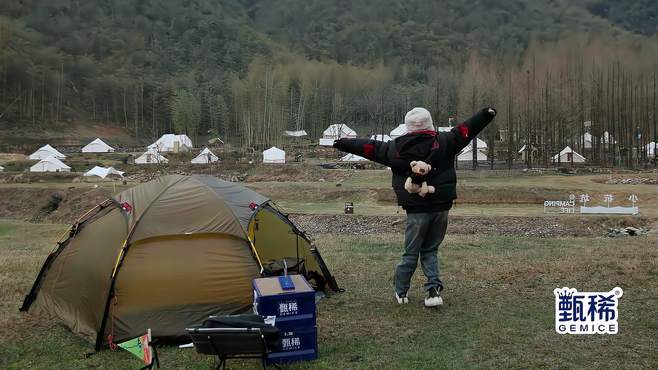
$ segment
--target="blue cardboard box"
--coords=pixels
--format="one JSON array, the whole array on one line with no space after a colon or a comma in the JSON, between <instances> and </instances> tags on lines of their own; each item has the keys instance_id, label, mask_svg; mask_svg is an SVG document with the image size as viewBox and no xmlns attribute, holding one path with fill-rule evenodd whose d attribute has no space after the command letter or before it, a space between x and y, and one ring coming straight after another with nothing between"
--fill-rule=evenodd
<instances>
[{"instance_id":1,"label":"blue cardboard box","mask_svg":"<svg viewBox=\"0 0 658 370\"><path fill-rule=\"evenodd\" d=\"M268 354L268 362L273 363L281 363L305 360L313 360L318 358L317 337L317 327L306 328L285 330L281 330L281 342L280 346Z\"/></svg>"},{"instance_id":2,"label":"blue cardboard box","mask_svg":"<svg viewBox=\"0 0 658 370\"><path fill-rule=\"evenodd\" d=\"M289 275L296 288L289 290L283 290L280 285L277 277L264 278L254 279L253 283L254 291L254 312L262 316L276 316L275 323L276 327L283 330L315 327L316 323L316 315L315 292L314 290L302 275Z\"/></svg>"}]
</instances>

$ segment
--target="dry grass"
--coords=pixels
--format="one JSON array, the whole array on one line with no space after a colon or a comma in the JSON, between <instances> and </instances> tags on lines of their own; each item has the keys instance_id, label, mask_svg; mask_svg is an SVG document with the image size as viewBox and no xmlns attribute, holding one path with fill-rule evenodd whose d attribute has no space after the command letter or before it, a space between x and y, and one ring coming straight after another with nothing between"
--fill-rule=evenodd
<instances>
[{"instance_id":1,"label":"dry grass","mask_svg":"<svg viewBox=\"0 0 658 370\"><path fill-rule=\"evenodd\" d=\"M287 367L292 369L509 368L658 368L657 342L658 332L655 317L658 293L655 240L653 236L622 239L582 238L545 239L509 237L448 236L440 252L442 277L446 286L444 306L437 310L422 308L422 276L417 274L412 282L411 304L403 306L394 305L392 295L392 271L400 256L402 235L350 237L321 235L316 238L325 259L346 291L320 301L318 317L320 357L318 361ZM0 321L0 368L104 368L115 369L138 368L138 361L125 352L103 352L85 359L92 346L58 325L19 313L17 309L52 244L66 227L59 225L39 225L5 221L0 223ZM554 333L552 289L566 285L583 290L606 290L618 285L625 290L620 305L620 334L605 336L565 336ZM159 350L164 369L210 369L214 360L189 351L167 347ZM230 366L249 369L256 367L256 362L229 362Z\"/></svg>"}]
</instances>

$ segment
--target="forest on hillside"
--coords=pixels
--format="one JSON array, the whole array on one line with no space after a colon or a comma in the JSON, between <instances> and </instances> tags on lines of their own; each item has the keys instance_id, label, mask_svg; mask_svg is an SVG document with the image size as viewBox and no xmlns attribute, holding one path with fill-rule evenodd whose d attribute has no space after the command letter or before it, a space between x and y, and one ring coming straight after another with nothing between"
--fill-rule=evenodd
<instances>
[{"instance_id":1,"label":"forest on hillside","mask_svg":"<svg viewBox=\"0 0 658 370\"><path fill-rule=\"evenodd\" d=\"M195 0L177 1L26 0L0 3L0 128L65 126L72 122L92 122L125 127L140 141L150 141L165 132L186 133L194 138L217 135L240 148L259 148L282 143L284 130L305 130L316 139L330 123L346 123L362 135L390 132L412 106L427 106L439 125L446 125L450 117L464 118L483 105L497 105L500 113L496 123L481 135L504 146L497 151L507 160L525 143L534 149L530 161L547 164L551 155L567 145L581 151L585 131L599 138L607 132L616 139L606 144L594 139L594 160L602 164L636 166L647 157L645 145L657 137L656 77L658 56L658 9L653 0L498 0L459 1L383 0Z\"/></svg>"}]
</instances>

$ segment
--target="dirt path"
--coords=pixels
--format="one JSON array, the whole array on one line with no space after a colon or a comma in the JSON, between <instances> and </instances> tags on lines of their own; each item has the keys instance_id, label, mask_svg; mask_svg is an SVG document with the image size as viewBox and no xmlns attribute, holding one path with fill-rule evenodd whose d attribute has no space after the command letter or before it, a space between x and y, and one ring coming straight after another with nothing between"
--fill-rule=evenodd
<instances>
[{"instance_id":1,"label":"dirt path","mask_svg":"<svg viewBox=\"0 0 658 370\"><path fill-rule=\"evenodd\" d=\"M503 216L491 217L451 216L449 220L448 233L457 234L467 234L540 237L581 237L604 236L609 228L631 226L649 228L654 228L655 220L639 217L585 217L577 216L555 217L548 216L542 217L521 217ZM395 216L332 215L319 215L295 214L290 217L298 226L302 230L311 236L320 234L337 233L348 235L372 235L390 233L403 233L405 215Z\"/></svg>"}]
</instances>

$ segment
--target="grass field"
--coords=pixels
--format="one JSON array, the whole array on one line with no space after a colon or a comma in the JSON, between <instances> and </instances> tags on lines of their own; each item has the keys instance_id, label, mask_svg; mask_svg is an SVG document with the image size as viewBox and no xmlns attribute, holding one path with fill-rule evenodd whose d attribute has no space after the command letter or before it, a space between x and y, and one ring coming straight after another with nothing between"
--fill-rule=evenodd
<instances>
[{"instance_id":1,"label":"grass field","mask_svg":"<svg viewBox=\"0 0 658 370\"><path fill-rule=\"evenodd\" d=\"M444 306L437 310L422 308L421 275L414 276L409 306L399 306L393 303L391 275L401 250L402 235L346 237L316 235L317 243L339 283L346 291L320 301L318 311L320 360L286 367L293 369L349 369L532 368L599 368L654 369L658 367L656 310L658 299L655 235L623 239L585 238L551 239L513 237L447 236L440 252L442 278L446 286ZM118 369L139 368L139 362L128 353L104 351L86 358L93 347L56 323L18 313L18 306L29 288L42 262L60 233L67 228L63 225L31 224L0 220L0 337L0 369L59 369L82 368ZM619 335L574 336L559 335L554 332L554 288L564 286L597 291L619 286L625 290L620 302ZM210 369L214 359L198 355L194 351L166 347L159 350L163 369ZM228 362L231 368L255 369L257 362Z\"/></svg>"}]
</instances>

